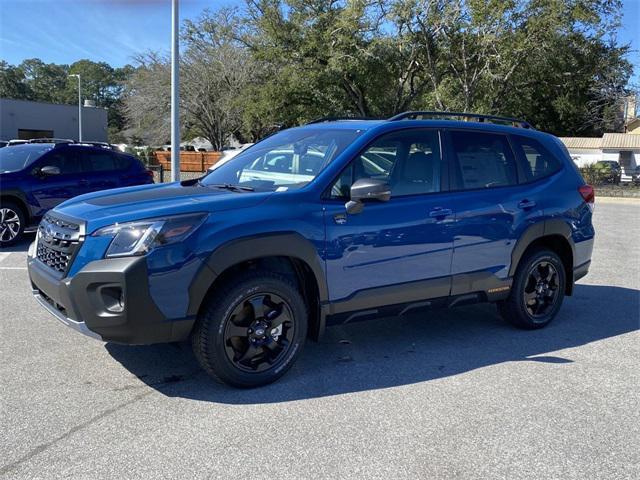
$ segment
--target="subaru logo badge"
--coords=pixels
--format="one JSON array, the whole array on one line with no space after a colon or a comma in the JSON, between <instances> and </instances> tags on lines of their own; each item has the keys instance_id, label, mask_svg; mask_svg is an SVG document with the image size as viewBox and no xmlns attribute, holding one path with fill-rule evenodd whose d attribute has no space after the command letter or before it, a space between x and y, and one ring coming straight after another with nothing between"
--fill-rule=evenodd
<instances>
[{"instance_id":1,"label":"subaru logo badge","mask_svg":"<svg viewBox=\"0 0 640 480\"><path fill-rule=\"evenodd\" d=\"M52 227L51 225L47 225L44 230L44 236L43 238L45 242L51 242L53 239L54 232Z\"/></svg>"}]
</instances>

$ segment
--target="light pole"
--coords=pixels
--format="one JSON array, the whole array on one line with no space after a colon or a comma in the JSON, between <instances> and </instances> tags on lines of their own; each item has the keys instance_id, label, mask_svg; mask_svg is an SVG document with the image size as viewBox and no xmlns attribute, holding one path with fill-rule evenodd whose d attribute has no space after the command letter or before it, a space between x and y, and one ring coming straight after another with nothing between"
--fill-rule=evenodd
<instances>
[{"instance_id":1,"label":"light pole","mask_svg":"<svg viewBox=\"0 0 640 480\"><path fill-rule=\"evenodd\" d=\"M77 77L78 81L78 108L79 138L79 142L82 142L82 112L81 89L81 76L78 74L70 74L69 77Z\"/></svg>"},{"instance_id":2,"label":"light pole","mask_svg":"<svg viewBox=\"0 0 640 480\"><path fill-rule=\"evenodd\" d=\"M172 39L171 62L171 177L172 181L180 181L180 134L179 111L179 17L178 0L172 0Z\"/></svg>"}]
</instances>

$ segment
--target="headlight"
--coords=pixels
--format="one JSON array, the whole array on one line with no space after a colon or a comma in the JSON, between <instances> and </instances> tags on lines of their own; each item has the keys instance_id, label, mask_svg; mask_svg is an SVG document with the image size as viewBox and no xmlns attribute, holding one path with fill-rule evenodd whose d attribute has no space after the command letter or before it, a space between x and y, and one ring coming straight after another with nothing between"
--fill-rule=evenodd
<instances>
[{"instance_id":1,"label":"headlight","mask_svg":"<svg viewBox=\"0 0 640 480\"><path fill-rule=\"evenodd\" d=\"M142 255L157 247L181 241L190 235L195 229L201 225L207 216L207 213L199 213L151 219L111 225L100 229L93 233L93 236L114 236L104 257L116 257Z\"/></svg>"}]
</instances>

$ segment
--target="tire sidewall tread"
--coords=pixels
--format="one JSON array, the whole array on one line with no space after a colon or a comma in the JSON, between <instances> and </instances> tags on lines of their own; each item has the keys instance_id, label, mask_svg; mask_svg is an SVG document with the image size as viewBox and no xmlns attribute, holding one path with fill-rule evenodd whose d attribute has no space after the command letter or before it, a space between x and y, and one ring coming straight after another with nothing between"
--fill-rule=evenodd
<instances>
[{"instance_id":1,"label":"tire sidewall tread","mask_svg":"<svg viewBox=\"0 0 640 480\"><path fill-rule=\"evenodd\" d=\"M241 388L252 388L270 383L281 377L293 364L302 351L307 332L307 308L302 296L295 285L284 276L269 271L250 271L231 278L227 284L212 292L200 312L191 338L193 350L201 366L217 381ZM226 320L241 301L259 292L270 292L280 296L290 305L294 318L294 340L285 358L275 369L257 373L244 372L236 368L226 356L224 342L224 332Z\"/></svg>"},{"instance_id":2,"label":"tire sidewall tread","mask_svg":"<svg viewBox=\"0 0 640 480\"><path fill-rule=\"evenodd\" d=\"M498 310L501 315L506 321L519 328L526 329L537 329L542 328L549 324L556 316L562 305L565 293L567 273L565 271L562 261L556 253L547 249L536 249L526 254L519 265L514 278L510 295L507 299L498 304ZM524 302L523 294L528 278L528 274L533 265L542 261L546 261L553 264L559 276L559 295L553 308L546 316L541 319L535 319L528 314Z\"/></svg>"}]
</instances>

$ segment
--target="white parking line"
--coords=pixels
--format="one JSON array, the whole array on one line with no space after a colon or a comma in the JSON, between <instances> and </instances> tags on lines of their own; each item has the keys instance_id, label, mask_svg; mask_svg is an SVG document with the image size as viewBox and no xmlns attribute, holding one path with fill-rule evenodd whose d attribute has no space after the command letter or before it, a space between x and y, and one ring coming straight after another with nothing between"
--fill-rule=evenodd
<instances>
[{"instance_id":1,"label":"white parking line","mask_svg":"<svg viewBox=\"0 0 640 480\"><path fill-rule=\"evenodd\" d=\"M10 255L11 252L0 252L0 263L6 258Z\"/></svg>"},{"instance_id":2,"label":"white parking line","mask_svg":"<svg viewBox=\"0 0 640 480\"><path fill-rule=\"evenodd\" d=\"M1 267L0 265L0 270L27 270L27 267L11 267L13 266Z\"/></svg>"}]
</instances>

